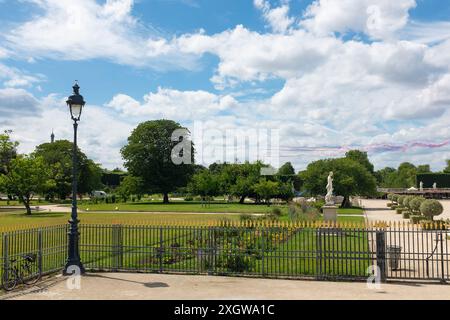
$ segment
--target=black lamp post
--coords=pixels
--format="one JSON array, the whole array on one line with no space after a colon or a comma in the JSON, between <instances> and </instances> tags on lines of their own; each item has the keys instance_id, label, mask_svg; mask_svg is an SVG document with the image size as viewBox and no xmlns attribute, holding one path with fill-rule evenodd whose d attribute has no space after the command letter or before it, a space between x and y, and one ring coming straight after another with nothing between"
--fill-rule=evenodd
<instances>
[{"instance_id":1,"label":"black lamp post","mask_svg":"<svg viewBox=\"0 0 450 320\"><path fill-rule=\"evenodd\" d=\"M72 209L71 218L69 222L70 226L69 234L68 255L68 259L64 270L64 274L72 274L72 272L68 272L68 267L78 267L81 273L85 273L85 270L80 259L79 248L79 239L78 224L79 222L77 214L77 131L78 125L85 102L83 98L79 93L79 88L77 80L73 87L73 95L70 96L66 102L70 110L71 117L73 121L74 135L72 161L73 159L72 176Z\"/></svg>"}]
</instances>

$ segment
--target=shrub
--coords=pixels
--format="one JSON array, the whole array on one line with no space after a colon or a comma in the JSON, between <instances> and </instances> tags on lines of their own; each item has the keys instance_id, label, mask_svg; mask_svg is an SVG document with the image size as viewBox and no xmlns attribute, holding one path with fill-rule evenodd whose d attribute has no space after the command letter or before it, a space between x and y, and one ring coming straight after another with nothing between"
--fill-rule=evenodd
<instances>
[{"instance_id":1,"label":"shrub","mask_svg":"<svg viewBox=\"0 0 450 320\"><path fill-rule=\"evenodd\" d=\"M189 195L185 197L184 200L185 201L192 201L195 199L191 196Z\"/></svg>"},{"instance_id":2,"label":"shrub","mask_svg":"<svg viewBox=\"0 0 450 320\"><path fill-rule=\"evenodd\" d=\"M402 212L402 218L405 219L409 219L411 215L411 212L406 210Z\"/></svg>"},{"instance_id":3,"label":"shrub","mask_svg":"<svg viewBox=\"0 0 450 320\"><path fill-rule=\"evenodd\" d=\"M274 216L278 216L278 217L282 215L282 212L280 208L274 208L272 209L272 213Z\"/></svg>"},{"instance_id":4,"label":"shrub","mask_svg":"<svg viewBox=\"0 0 450 320\"><path fill-rule=\"evenodd\" d=\"M426 198L420 197L415 197L409 201L409 206L411 210L411 211L416 212L420 212L420 207L423 201L424 203L425 199Z\"/></svg>"},{"instance_id":5,"label":"shrub","mask_svg":"<svg viewBox=\"0 0 450 320\"><path fill-rule=\"evenodd\" d=\"M430 199L423 201L421 205L420 206L420 212L431 220L433 220L433 217L442 214L443 210L443 206L442 205L439 201L433 199Z\"/></svg>"},{"instance_id":6,"label":"shrub","mask_svg":"<svg viewBox=\"0 0 450 320\"><path fill-rule=\"evenodd\" d=\"M402 214L404 211L408 211L408 209L406 208L400 207L396 209L396 213L398 214Z\"/></svg>"},{"instance_id":7,"label":"shrub","mask_svg":"<svg viewBox=\"0 0 450 320\"><path fill-rule=\"evenodd\" d=\"M398 200L400 196L398 194L394 194L393 197L393 201L397 202L398 204Z\"/></svg>"},{"instance_id":8,"label":"shrub","mask_svg":"<svg viewBox=\"0 0 450 320\"><path fill-rule=\"evenodd\" d=\"M387 199L393 201L394 199L393 198L394 194L388 194L387 197Z\"/></svg>"},{"instance_id":9,"label":"shrub","mask_svg":"<svg viewBox=\"0 0 450 320\"><path fill-rule=\"evenodd\" d=\"M401 206L397 205L393 204L395 205L393 205L389 207L393 210L395 210Z\"/></svg>"},{"instance_id":10,"label":"shrub","mask_svg":"<svg viewBox=\"0 0 450 320\"><path fill-rule=\"evenodd\" d=\"M405 196L403 195L401 195L397 197L397 201L398 205L404 206L402 205L404 205L403 200L404 202Z\"/></svg>"},{"instance_id":11,"label":"shrub","mask_svg":"<svg viewBox=\"0 0 450 320\"><path fill-rule=\"evenodd\" d=\"M409 208L410 208L410 201L415 197L413 196L406 196L403 200L403 206Z\"/></svg>"},{"instance_id":12,"label":"shrub","mask_svg":"<svg viewBox=\"0 0 450 320\"><path fill-rule=\"evenodd\" d=\"M418 215L410 215L410 219L411 223L416 224L420 223L420 221L426 220L426 217Z\"/></svg>"},{"instance_id":13,"label":"shrub","mask_svg":"<svg viewBox=\"0 0 450 320\"><path fill-rule=\"evenodd\" d=\"M387 203L387 207L391 208L390 207L394 204L393 203L389 203L391 202Z\"/></svg>"}]
</instances>

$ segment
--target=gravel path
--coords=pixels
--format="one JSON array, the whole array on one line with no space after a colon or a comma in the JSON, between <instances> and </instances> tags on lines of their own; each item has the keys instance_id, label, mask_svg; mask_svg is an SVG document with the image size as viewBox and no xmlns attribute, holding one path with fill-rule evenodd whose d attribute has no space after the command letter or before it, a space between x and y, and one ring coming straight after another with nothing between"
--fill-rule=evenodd
<instances>
[{"instance_id":1,"label":"gravel path","mask_svg":"<svg viewBox=\"0 0 450 320\"><path fill-rule=\"evenodd\" d=\"M147 300L160 299L164 300L179 299L185 300L189 299L196 300L227 299L238 300L253 299L284 300L343 299L348 300L415 299L419 300L430 299L450 299L450 286L434 284L382 284L380 289L369 289L365 283L280 280L207 276L173 275L118 273L97 273L82 277L80 290L71 290L67 288L67 279L61 276L50 280L49 285L42 285L24 292L10 294L0 297L0 299L39 300L116 299Z\"/></svg>"}]
</instances>

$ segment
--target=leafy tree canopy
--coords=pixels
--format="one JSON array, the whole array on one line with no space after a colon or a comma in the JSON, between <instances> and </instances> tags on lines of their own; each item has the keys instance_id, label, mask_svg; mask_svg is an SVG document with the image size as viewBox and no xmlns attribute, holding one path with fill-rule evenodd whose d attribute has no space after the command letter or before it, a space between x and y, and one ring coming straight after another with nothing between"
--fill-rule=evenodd
<instances>
[{"instance_id":1,"label":"leafy tree canopy","mask_svg":"<svg viewBox=\"0 0 450 320\"><path fill-rule=\"evenodd\" d=\"M170 120L157 120L141 123L135 128L128 139L128 144L122 148L121 152L125 162L125 166L131 175L141 178L147 192L159 192L163 194L165 203L169 202L168 193L174 191L180 187L185 187L194 171L194 165L192 164L174 164L171 157L173 148L181 141L172 141L172 135L175 130L184 128L179 124ZM194 148L192 144L191 155L193 164L194 162Z\"/></svg>"}]
</instances>

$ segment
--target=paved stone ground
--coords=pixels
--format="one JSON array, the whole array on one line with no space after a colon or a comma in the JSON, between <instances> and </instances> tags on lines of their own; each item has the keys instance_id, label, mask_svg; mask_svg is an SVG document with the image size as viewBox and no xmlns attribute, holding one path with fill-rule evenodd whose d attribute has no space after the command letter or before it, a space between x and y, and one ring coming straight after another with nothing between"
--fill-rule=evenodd
<instances>
[{"instance_id":1,"label":"paved stone ground","mask_svg":"<svg viewBox=\"0 0 450 320\"><path fill-rule=\"evenodd\" d=\"M60 276L54 277L37 287L24 291L0 296L0 299L39 300L62 300L66 299L75 300L80 299L95 300L102 299L149 300L158 299L167 300L176 299L185 300L189 299L200 300L228 299L233 300L253 299L284 300L335 300L339 299L350 300L415 299L420 300L429 299L450 300L450 285L428 284L382 284L380 289L368 289L366 283L279 280L206 276L172 275L117 273L98 273L81 277L81 290L69 290L66 284L67 278Z\"/></svg>"}]
</instances>

